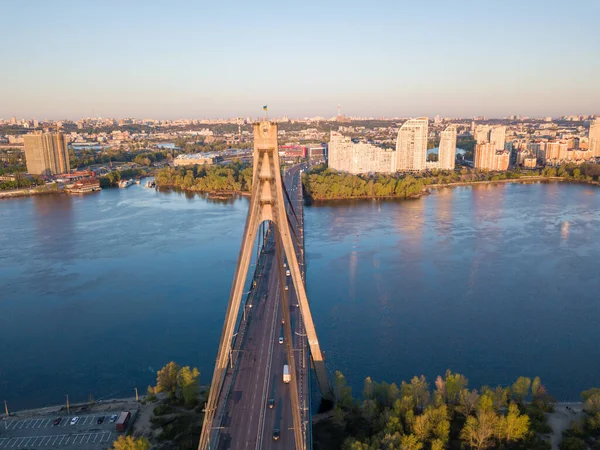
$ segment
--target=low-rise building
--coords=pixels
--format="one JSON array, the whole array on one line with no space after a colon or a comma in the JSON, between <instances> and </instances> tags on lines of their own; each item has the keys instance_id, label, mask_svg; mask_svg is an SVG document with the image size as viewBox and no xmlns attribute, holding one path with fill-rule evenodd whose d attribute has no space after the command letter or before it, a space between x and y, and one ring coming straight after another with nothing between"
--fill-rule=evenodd
<instances>
[{"instance_id":1,"label":"low-rise building","mask_svg":"<svg viewBox=\"0 0 600 450\"><path fill-rule=\"evenodd\" d=\"M177 166L206 165L215 164L223 159L220 156L214 153L195 153L193 154L186 154L178 155L174 160L174 165Z\"/></svg>"}]
</instances>

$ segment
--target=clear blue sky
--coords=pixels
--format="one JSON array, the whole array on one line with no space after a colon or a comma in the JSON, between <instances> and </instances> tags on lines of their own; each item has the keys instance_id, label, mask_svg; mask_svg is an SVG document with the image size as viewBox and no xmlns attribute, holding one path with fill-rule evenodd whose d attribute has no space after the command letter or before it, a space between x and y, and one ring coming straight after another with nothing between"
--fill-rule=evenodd
<instances>
[{"instance_id":1,"label":"clear blue sky","mask_svg":"<svg viewBox=\"0 0 600 450\"><path fill-rule=\"evenodd\" d=\"M73 118L88 116L175 118L258 116L265 103L273 116L335 115L338 103L347 115L392 116L444 115L453 116L485 115L493 117L515 114L529 115L600 114L600 0L545 0L311 1L219 1L33 0L2 2L0 36L0 117Z\"/></svg>"}]
</instances>

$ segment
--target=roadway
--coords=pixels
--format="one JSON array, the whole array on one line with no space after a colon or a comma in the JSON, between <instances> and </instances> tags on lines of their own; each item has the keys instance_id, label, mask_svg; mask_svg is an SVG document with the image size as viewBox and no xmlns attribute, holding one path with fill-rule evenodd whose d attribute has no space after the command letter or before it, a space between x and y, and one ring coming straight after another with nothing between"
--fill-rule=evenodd
<instances>
[{"instance_id":1,"label":"roadway","mask_svg":"<svg viewBox=\"0 0 600 450\"><path fill-rule=\"evenodd\" d=\"M289 385L283 382L283 367L287 360L285 345L280 344L280 339L283 335L282 295L289 295L290 315L296 364L303 424L307 425L310 419L306 417L309 405L308 368L308 348L294 290L290 277L285 276L288 290L281 289L275 251L274 233L269 233L259 261L255 277L257 282L248 307L244 306L247 320L241 320L233 349L233 367L228 370L215 417L216 449L267 449L272 448L291 449L295 448L292 412ZM298 218L299 224L287 205L291 226L300 242L296 242L297 256L303 273L304 265L302 243L302 190L300 180L300 166L295 166L287 171L284 181ZM275 428L279 430L279 440L273 440Z\"/></svg>"}]
</instances>

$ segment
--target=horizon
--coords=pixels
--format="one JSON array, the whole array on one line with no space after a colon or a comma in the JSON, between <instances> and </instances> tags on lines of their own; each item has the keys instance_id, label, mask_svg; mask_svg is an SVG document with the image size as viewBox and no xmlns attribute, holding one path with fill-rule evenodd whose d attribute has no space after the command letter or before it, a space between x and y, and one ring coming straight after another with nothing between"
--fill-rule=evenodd
<instances>
[{"instance_id":1,"label":"horizon","mask_svg":"<svg viewBox=\"0 0 600 450\"><path fill-rule=\"evenodd\" d=\"M347 117L486 117L503 118L510 115L533 117L600 114L600 85L596 80L600 67L597 51L598 32L594 21L600 14L600 2L581 0L570 6L556 0L507 1L500 4L463 0L451 5L439 0L423 5L382 1L367 5L359 2L305 2L300 6L265 1L258 7L245 3L199 5L190 1L177 1L166 7L158 1L83 3L72 1L49 3L38 0L27 4L4 5L5 26L0 30L0 39L11 44L0 47L0 58L8 64L0 74L0 117L71 119L86 117L150 117L162 120L256 117L266 103L272 117L335 117L338 103Z\"/></svg>"}]
</instances>

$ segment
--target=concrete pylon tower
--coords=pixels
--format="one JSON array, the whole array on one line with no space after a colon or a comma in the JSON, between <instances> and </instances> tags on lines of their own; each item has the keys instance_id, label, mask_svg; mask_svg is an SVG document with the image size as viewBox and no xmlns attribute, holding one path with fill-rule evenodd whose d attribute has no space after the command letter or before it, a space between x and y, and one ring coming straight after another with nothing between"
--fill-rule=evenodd
<instances>
[{"instance_id":1,"label":"concrete pylon tower","mask_svg":"<svg viewBox=\"0 0 600 450\"><path fill-rule=\"evenodd\" d=\"M241 246L227 310L208 400L206 407L203 427L198 450L208 449L217 405L227 370L236 322L239 315L243 291L252 255L253 245L260 224L264 221L271 221L274 227L277 255L276 261L280 275L285 277L281 269L280 250L285 253L306 332L311 356L323 398L329 400L333 399L328 377L309 306L304 283L294 248L285 207L283 187L281 178L276 123L266 120L254 124L254 149L253 180L251 198ZM292 377L290 388L296 443L296 449L303 448L302 426L300 422L298 383L291 339L285 339L288 361ZM290 321L285 319L285 334L291 336ZM287 295L282 295L282 301L287 303ZM283 304L283 309L289 311L289 305Z\"/></svg>"}]
</instances>

